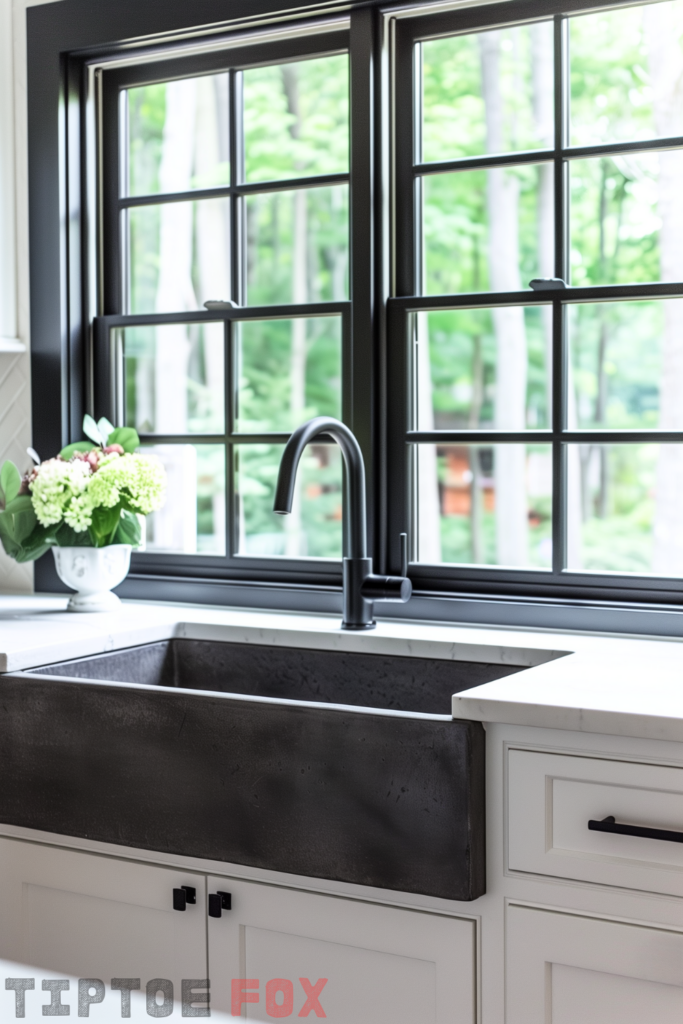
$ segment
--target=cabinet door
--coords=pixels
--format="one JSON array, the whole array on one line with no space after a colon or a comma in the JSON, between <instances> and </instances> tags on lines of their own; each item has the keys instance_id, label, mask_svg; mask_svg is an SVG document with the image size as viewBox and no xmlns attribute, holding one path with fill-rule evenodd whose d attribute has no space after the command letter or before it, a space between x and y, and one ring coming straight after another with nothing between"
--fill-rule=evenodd
<instances>
[{"instance_id":1,"label":"cabinet door","mask_svg":"<svg viewBox=\"0 0 683 1024\"><path fill-rule=\"evenodd\" d=\"M99 1019L120 1018L122 1010L121 993L110 990L111 979L140 979L140 992L132 994L132 1018L146 1019L146 985L154 978L166 979L173 984L174 1016L181 1017L182 980L207 978L205 876L8 839L0 839L0 881L3 901L0 919L0 958L17 962L14 974L35 976L35 991L26 993L26 1017L41 1018L41 1004L49 1004L51 998L42 991L41 979L53 977L72 979L61 999L75 1017L78 1011L77 978L102 979L106 988L103 1006L92 1006L90 1015ZM173 889L186 885L196 889L196 903L182 912L173 910ZM0 993L7 1016L14 1016L14 992ZM170 987L166 986L167 997L155 996L161 1010L168 1009Z\"/></svg>"},{"instance_id":2,"label":"cabinet door","mask_svg":"<svg viewBox=\"0 0 683 1024\"><path fill-rule=\"evenodd\" d=\"M633 925L523 907L513 906L508 909L506 936L507 958L507 1024L672 1024L679 1024L683 1019L683 933L646 926Z\"/></svg>"},{"instance_id":3,"label":"cabinet door","mask_svg":"<svg viewBox=\"0 0 683 1024\"><path fill-rule=\"evenodd\" d=\"M326 1017L331 1024L473 1024L475 1017L475 926L473 921L345 899L318 895L249 882L210 878L208 892L230 891L233 909L223 910L220 918L209 917L209 956L212 1013L236 1013L255 1021L270 1021L278 1017ZM237 1002L231 1007L233 985Z\"/></svg>"}]
</instances>

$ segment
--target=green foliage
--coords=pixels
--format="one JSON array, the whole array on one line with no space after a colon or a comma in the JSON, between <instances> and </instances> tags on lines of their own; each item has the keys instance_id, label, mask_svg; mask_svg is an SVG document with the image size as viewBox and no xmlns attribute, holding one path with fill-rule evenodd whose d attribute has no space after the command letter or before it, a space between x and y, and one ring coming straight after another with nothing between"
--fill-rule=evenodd
<instances>
[{"instance_id":1,"label":"green foliage","mask_svg":"<svg viewBox=\"0 0 683 1024\"><path fill-rule=\"evenodd\" d=\"M77 532L65 522L45 527L38 522L29 491L21 495L22 479L16 466L8 460L0 470L0 540L6 553L18 562L27 562L39 558L52 546L92 546L99 547L114 543L129 543L136 547L140 542L141 530L136 510L130 507L125 497L113 508L98 508L94 510L92 524L87 531ZM131 427L115 428L105 417L96 422L86 413L82 429L97 445L120 444L125 453L134 453L139 447L139 438L136 431ZM67 462L76 452L88 452L94 448L90 440L69 444L60 453L60 458Z\"/></svg>"},{"instance_id":2,"label":"green foliage","mask_svg":"<svg viewBox=\"0 0 683 1024\"><path fill-rule=\"evenodd\" d=\"M348 106L348 58L345 54L302 61L292 64L250 69L244 72L245 171L247 181L262 181L347 171L349 155Z\"/></svg>"},{"instance_id":3,"label":"green foliage","mask_svg":"<svg viewBox=\"0 0 683 1024\"><path fill-rule=\"evenodd\" d=\"M0 503L2 507L0 514L0 540L7 554L19 562L27 562L39 557L47 550L51 543L50 531L38 525L29 494L20 495L21 477L17 468L11 461L6 461L0 471Z\"/></svg>"},{"instance_id":4,"label":"green foliage","mask_svg":"<svg viewBox=\"0 0 683 1024\"><path fill-rule=\"evenodd\" d=\"M117 444L123 448L124 453L131 454L135 453L140 445L140 440L137 431L131 427L124 427L120 428L112 428L108 434L107 445L109 446Z\"/></svg>"},{"instance_id":5,"label":"green foliage","mask_svg":"<svg viewBox=\"0 0 683 1024\"><path fill-rule=\"evenodd\" d=\"M19 493L21 485L21 476L16 466L9 459L2 467L0 471L0 498L4 507L12 503Z\"/></svg>"},{"instance_id":6,"label":"green foliage","mask_svg":"<svg viewBox=\"0 0 683 1024\"><path fill-rule=\"evenodd\" d=\"M64 447L59 454L62 459L69 460L77 452L87 452L93 449L93 443L86 441L82 441L80 442L75 442Z\"/></svg>"}]
</instances>

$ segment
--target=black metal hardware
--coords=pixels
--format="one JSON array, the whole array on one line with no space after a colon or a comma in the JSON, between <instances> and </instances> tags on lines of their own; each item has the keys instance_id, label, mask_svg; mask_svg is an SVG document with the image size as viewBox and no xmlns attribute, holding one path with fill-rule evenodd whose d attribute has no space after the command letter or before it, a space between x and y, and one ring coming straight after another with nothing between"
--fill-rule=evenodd
<instances>
[{"instance_id":1,"label":"black metal hardware","mask_svg":"<svg viewBox=\"0 0 683 1024\"><path fill-rule=\"evenodd\" d=\"M529 282L529 286L532 290L539 291L543 291L554 290L558 288L563 289L567 288L565 281L561 278L552 277L548 278L539 278L533 279Z\"/></svg>"},{"instance_id":2,"label":"black metal hardware","mask_svg":"<svg viewBox=\"0 0 683 1024\"><path fill-rule=\"evenodd\" d=\"M185 891L186 895L186 900L187 904L196 905L196 888L191 886L184 885L180 888Z\"/></svg>"},{"instance_id":3,"label":"black metal hardware","mask_svg":"<svg viewBox=\"0 0 683 1024\"><path fill-rule=\"evenodd\" d=\"M331 417L317 417L308 421L294 431L285 447L280 465L273 512L282 515L289 514L292 506L297 467L306 445L322 434L328 433L341 448L346 472L346 502L344 515L348 517L349 557L343 558L343 629L361 630L374 628L373 601L380 600L407 602L412 594L412 585L409 578L374 575L372 559L367 557L365 468L362 453L356 437L344 423Z\"/></svg>"},{"instance_id":4,"label":"black metal hardware","mask_svg":"<svg viewBox=\"0 0 683 1024\"><path fill-rule=\"evenodd\" d=\"M214 894L209 894L208 901L208 916L215 918L221 918L223 910L231 910L231 893L223 891L219 891Z\"/></svg>"},{"instance_id":5,"label":"black metal hardware","mask_svg":"<svg viewBox=\"0 0 683 1024\"><path fill-rule=\"evenodd\" d=\"M403 577L407 577L408 571L408 558L407 537L407 533L401 533L399 538L400 542L400 550L401 562L400 575Z\"/></svg>"},{"instance_id":6,"label":"black metal hardware","mask_svg":"<svg viewBox=\"0 0 683 1024\"><path fill-rule=\"evenodd\" d=\"M186 910L187 898L187 894L183 888L173 888L173 910L183 912Z\"/></svg>"},{"instance_id":7,"label":"black metal hardware","mask_svg":"<svg viewBox=\"0 0 683 1024\"><path fill-rule=\"evenodd\" d=\"M683 832L617 823L614 816L608 816L601 820L588 820L588 830L615 834L626 835L663 841L669 841L683 844Z\"/></svg>"}]
</instances>

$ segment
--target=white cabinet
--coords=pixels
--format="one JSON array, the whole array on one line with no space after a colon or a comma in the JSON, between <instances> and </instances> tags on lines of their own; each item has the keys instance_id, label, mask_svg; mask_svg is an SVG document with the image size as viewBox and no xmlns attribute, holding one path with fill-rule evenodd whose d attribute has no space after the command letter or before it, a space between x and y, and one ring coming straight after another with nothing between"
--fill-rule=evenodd
<instances>
[{"instance_id":1,"label":"white cabinet","mask_svg":"<svg viewBox=\"0 0 683 1024\"><path fill-rule=\"evenodd\" d=\"M121 993L108 991L112 978L140 979L141 991L132 993L132 1016L146 1017L146 984L157 977L172 982L176 1002L180 996L182 979L207 977L205 879L202 875L8 839L0 839L0 872L2 899L0 922L0 957L15 962L17 976L36 976L36 991L26 994L26 1017L41 1018L41 1005L50 1003L50 995L41 991L42 978L70 979L70 989L59 999L77 1013L77 978L101 979L107 988L106 1003L113 1017L121 1017ZM196 890L196 902L183 912L173 911L173 889L187 885ZM3 991L1 1018L14 1016L13 991ZM156 1000L163 1005L162 995Z\"/></svg>"},{"instance_id":2,"label":"white cabinet","mask_svg":"<svg viewBox=\"0 0 683 1024\"><path fill-rule=\"evenodd\" d=\"M650 926L643 926L513 905L508 908L506 933L507 1024L674 1024L679 1024L683 1017L683 933Z\"/></svg>"},{"instance_id":3,"label":"white cabinet","mask_svg":"<svg viewBox=\"0 0 683 1024\"><path fill-rule=\"evenodd\" d=\"M331 1024L475 1024L476 928L473 920L294 890L250 881L221 878L9 839L0 839L0 887L3 899L0 920L0 958L13 962L11 976L36 978L35 990L26 993L26 1019L38 1021L52 996L41 989L42 979L63 979L71 985L56 997L77 1016L79 979L97 979L104 983L101 1003L89 1006L89 1016L100 1021L121 1019L121 993L112 990L111 979L139 979L140 989L131 993L131 1019L146 1020L150 1016L193 1016L182 1004L182 981L210 979L212 1019L227 1020L235 1013L257 1022L302 1015L313 1020L324 1014ZM207 893L229 892L232 906L215 919L207 914ZM196 889L196 902L181 912L173 909L173 890L184 886ZM14 1016L16 994L0 985L0 1020ZM168 984L146 989L154 978L172 983L173 1011ZM200 1010L203 1005L201 988L197 993L190 1001Z\"/></svg>"},{"instance_id":4,"label":"white cabinet","mask_svg":"<svg viewBox=\"0 0 683 1024\"><path fill-rule=\"evenodd\" d=\"M317 1003L331 1024L473 1024L475 1017L475 922L446 916L314 894L250 882L229 882L233 908L218 918L209 918L209 963L212 986L212 1007L226 1013L243 1012L252 1021L269 1021L278 1016L316 1016ZM209 893L226 889L226 879L209 878ZM237 1003L231 1007L232 979L249 979L249 984L236 986Z\"/></svg>"}]
</instances>

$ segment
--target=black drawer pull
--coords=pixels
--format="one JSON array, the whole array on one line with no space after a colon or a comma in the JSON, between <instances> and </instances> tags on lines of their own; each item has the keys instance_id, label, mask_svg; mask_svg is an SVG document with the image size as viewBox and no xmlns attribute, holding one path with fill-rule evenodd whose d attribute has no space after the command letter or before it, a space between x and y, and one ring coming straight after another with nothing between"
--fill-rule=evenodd
<instances>
[{"instance_id":1,"label":"black drawer pull","mask_svg":"<svg viewBox=\"0 0 683 1024\"><path fill-rule=\"evenodd\" d=\"M220 891L214 894L209 894L208 901L208 915L215 918L221 918L223 910L231 910L231 893Z\"/></svg>"},{"instance_id":2,"label":"black drawer pull","mask_svg":"<svg viewBox=\"0 0 683 1024\"><path fill-rule=\"evenodd\" d=\"M196 888L191 886L183 886L173 889L173 910L185 912L187 904L196 904Z\"/></svg>"},{"instance_id":3,"label":"black drawer pull","mask_svg":"<svg viewBox=\"0 0 683 1024\"><path fill-rule=\"evenodd\" d=\"M609 816L601 820L588 820L588 830L639 837L672 842L683 843L683 832L617 823L614 816Z\"/></svg>"}]
</instances>

